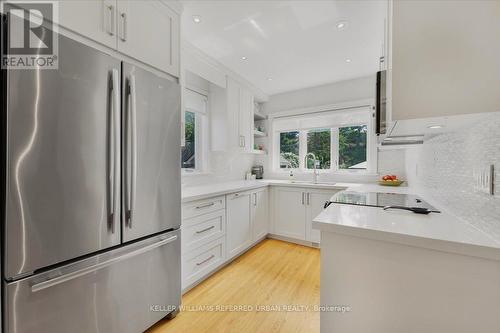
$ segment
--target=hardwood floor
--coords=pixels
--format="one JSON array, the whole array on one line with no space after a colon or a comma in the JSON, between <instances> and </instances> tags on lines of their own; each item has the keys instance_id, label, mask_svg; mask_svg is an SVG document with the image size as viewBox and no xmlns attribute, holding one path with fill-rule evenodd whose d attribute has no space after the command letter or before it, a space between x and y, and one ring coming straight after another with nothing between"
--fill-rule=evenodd
<instances>
[{"instance_id":1,"label":"hardwood floor","mask_svg":"<svg viewBox=\"0 0 500 333\"><path fill-rule=\"evenodd\" d=\"M147 332L152 333L170 333L235 332L242 333L263 332L310 333L319 332L319 313L312 310L300 311L300 306L313 306L319 304L320 270L320 251L316 249L277 240L266 239L224 268L184 295L182 305L190 311L182 311L172 320L159 322ZM252 306L251 311L232 312L228 311L210 311L196 310L201 306L239 306ZM278 311L263 311L266 305L281 307ZM293 311L283 311L283 305L294 305ZM259 312L256 307L261 307Z\"/></svg>"}]
</instances>

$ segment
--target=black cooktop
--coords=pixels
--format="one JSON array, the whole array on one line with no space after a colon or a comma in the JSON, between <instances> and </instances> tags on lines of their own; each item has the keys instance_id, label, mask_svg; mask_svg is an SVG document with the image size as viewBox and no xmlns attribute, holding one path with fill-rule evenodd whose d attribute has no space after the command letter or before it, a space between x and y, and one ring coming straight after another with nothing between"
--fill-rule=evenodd
<instances>
[{"instance_id":1,"label":"black cooktop","mask_svg":"<svg viewBox=\"0 0 500 333\"><path fill-rule=\"evenodd\" d=\"M426 208L430 210L436 210L435 208L416 195L407 194L391 193L363 192L342 191L338 193L331 199L330 203L345 204L377 207L397 206L406 207L413 207Z\"/></svg>"}]
</instances>

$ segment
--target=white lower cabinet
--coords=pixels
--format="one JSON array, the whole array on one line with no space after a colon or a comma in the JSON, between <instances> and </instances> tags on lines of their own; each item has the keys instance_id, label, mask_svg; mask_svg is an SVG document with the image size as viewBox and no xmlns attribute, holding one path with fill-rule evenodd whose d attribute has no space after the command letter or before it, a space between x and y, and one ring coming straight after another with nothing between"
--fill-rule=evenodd
<instances>
[{"instance_id":1,"label":"white lower cabinet","mask_svg":"<svg viewBox=\"0 0 500 333\"><path fill-rule=\"evenodd\" d=\"M307 188L301 188L281 186L275 186L273 189L274 216L272 233L279 236L317 243L320 243L320 235L319 231L312 228L312 221L323 209L325 202L331 198L338 190L330 190Z\"/></svg>"},{"instance_id":2,"label":"white lower cabinet","mask_svg":"<svg viewBox=\"0 0 500 333\"><path fill-rule=\"evenodd\" d=\"M224 263L240 254L266 236L269 229L269 197L267 188L258 189L208 198L183 204L182 211L183 216L181 241L182 245L182 287L184 291L198 283L218 269Z\"/></svg>"},{"instance_id":3,"label":"white lower cabinet","mask_svg":"<svg viewBox=\"0 0 500 333\"><path fill-rule=\"evenodd\" d=\"M226 208L227 220L227 258L230 259L242 252L251 245L253 239L251 217L251 211L250 207L251 203L251 199L253 196L251 192L243 192L231 194L226 196L226 200L227 204Z\"/></svg>"},{"instance_id":4,"label":"white lower cabinet","mask_svg":"<svg viewBox=\"0 0 500 333\"><path fill-rule=\"evenodd\" d=\"M253 242L260 240L268 234L269 226L269 192L267 188L263 188L252 193L252 198L251 217L253 229Z\"/></svg>"},{"instance_id":5,"label":"white lower cabinet","mask_svg":"<svg viewBox=\"0 0 500 333\"><path fill-rule=\"evenodd\" d=\"M183 220L182 231L182 248L187 252L197 248L206 243L222 237L224 236L226 231L225 214L225 210L219 210L207 214Z\"/></svg>"},{"instance_id":6,"label":"white lower cabinet","mask_svg":"<svg viewBox=\"0 0 500 333\"><path fill-rule=\"evenodd\" d=\"M199 281L225 262L225 241L224 236L214 241L209 242L198 248L182 256L182 289L184 290L188 287Z\"/></svg>"},{"instance_id":7,"label":"white lower cabinet","mask_svg":"<svg viewBox=\"0 0 500 333\"><path fill-rule=\"evenodd\" d=\"M325 202L329 200L337 191L316 189L308 189L306 200L307 209L306 210L306 240L311 242L318 243L320 242L320 231L312 228L312 222L315 217L320 214L324 207Z\"/></svg>"},{"instance_id":8,"label":"white lower cabinet","mask_svg":"<svg viewBox=\"0 0 500 333\"><path fill-rule=\"evenodd\" d=\"M305 196L305 190L300 188L288 187L274 187L274 233L278 235L298 239L305 240L305 219L306 215Z\"/></svg>"}]
</instances>

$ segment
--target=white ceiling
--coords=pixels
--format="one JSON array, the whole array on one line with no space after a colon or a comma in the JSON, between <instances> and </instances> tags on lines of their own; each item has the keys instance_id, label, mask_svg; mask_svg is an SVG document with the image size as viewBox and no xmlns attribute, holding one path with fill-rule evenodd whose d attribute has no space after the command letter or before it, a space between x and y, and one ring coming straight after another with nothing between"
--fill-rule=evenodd
<instances>
[{"instance_id":1,"label":"white ceiling","mask_svg":"<svg viewBox=\"0 0 500 333\"><path fill-rule=\"evenodd\" d=\"M182 35L195 46L243 77L269 95L374 74L378 69L378 60L381 53L384 33L384 19L386 15L386 0L342 1L325 0L317 1L234 1L230 0L222 1L201 0L197 1L183 1L184 9L182 20ZM336 29L338 21L347 21L347 28L343 30ZM193 15L199 15L202 21L198 24L193 21ZM248 60L241 60L244 55ZM349 64L345 59L352 59Z\"/></svg>"}]
</instances>

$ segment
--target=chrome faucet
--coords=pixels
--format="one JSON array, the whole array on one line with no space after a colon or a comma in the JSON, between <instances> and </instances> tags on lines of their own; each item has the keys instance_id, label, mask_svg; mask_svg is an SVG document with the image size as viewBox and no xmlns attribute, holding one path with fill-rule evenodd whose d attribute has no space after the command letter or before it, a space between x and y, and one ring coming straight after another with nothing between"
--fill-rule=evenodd
<instances>
[{"instance_id":1,"label":"chrome faucet","mask_svg":"<svg viewBox=\"0 0 500 333\"><path fill-rule=\"evenodd\" d=\"M313 183L317 183L318 174L317 171L316 167L317 161L315 154L311 153L307 153L304 158L304 165L307 170L307 165L308 157L311 156L312 156L313 160Z\"/></svg>"}]
</instances>

